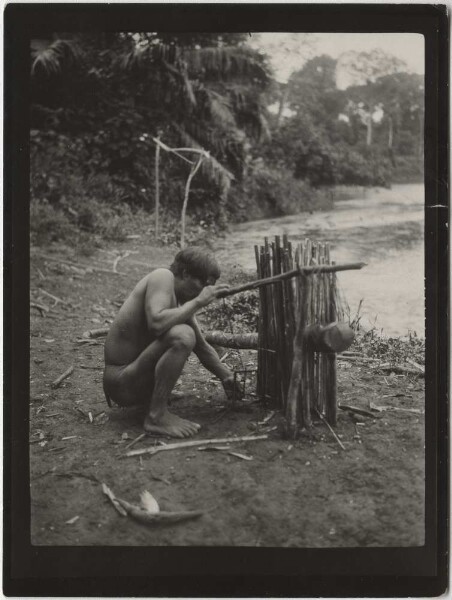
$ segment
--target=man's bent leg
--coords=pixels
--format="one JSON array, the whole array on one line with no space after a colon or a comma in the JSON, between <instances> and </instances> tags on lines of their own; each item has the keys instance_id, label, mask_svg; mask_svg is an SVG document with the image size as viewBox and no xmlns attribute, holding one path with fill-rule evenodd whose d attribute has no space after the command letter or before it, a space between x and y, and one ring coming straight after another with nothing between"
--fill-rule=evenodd
<instances>
[{"instance_id":1,"label":"man's bent leg","mask_svg":"<svg viewBox=\"0 0 452 600\"><path fill-rule=\"evenodd\" d=\"M187 359L196 344L196 338L193 329L187 325L175 325L160 339L168 348L160 357L155 367L154 378L155 382L148 413L145 419L144 427L147 432L168 435L175 437L187 437L196 433L201 425L181 418L169 412L167 408L167 403L171 392L181 373Z\"/></svg>"}]
</instances>

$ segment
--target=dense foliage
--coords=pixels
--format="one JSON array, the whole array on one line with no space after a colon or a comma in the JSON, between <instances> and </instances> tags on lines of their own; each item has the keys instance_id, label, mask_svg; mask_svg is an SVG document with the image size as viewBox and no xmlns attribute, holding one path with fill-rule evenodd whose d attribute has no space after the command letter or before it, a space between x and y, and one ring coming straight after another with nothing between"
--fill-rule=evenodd
<instances>
[{"instance_id":1,"label":"dense foliage","mask_svg":"<svg viewBox=\"0 0 452 600\"><path fill-rule=\"evenodd\" d=\"M32 231L36 241L46 238L62 239L74 228L108 237L126 236L133 213L153 210L155 198L156 137L168 147L203 149L209 152L191 186L188 216L193 240L207 232L217 234L229 221L280 215L328 206L329 197L324 188L339 185L389 185L393 179L407 180L421 174L423 98L421 77L404 73L385 56L354 56L350 67L370 78L345 89L337 88L337 61L327 56L317 56L292 75L287 85L275 83L265 55L247 46L247 34L174 33L85 33L81 34L55 34L51 37L31 40L31 173ZM186 181L194 159L192 154L180 156L163 149L158 162L162 221L162 242L175 242ZM279 101L279 110L272 114L268 109L272 101ZM152 231L152 219L148 219L147 228Z\"/></svg>"}]
</instances>

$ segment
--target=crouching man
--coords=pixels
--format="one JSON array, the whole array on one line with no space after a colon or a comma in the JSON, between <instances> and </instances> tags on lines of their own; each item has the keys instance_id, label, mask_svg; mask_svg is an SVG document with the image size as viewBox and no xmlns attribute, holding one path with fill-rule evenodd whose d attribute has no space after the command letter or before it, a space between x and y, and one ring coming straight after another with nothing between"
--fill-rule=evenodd
<instances>
[{"instance_id":1,"label":"crouching man","mask_svg":"<svg viewBox=\"0 0 452 600\"><path fill-rule=\"evenodd\" d=\"M169 397L191 352L195 352L203 366L220 379L227 394L232 395L234 383L233 374L220 360L216 352L205 340L196 321L195 313L215 300L228 286L215 284L220 275L218 264L213 256L197 248L186 248L178 253L169 269L161 268L154 270L138 283L121 308L110 329L105 344L105 366L103 382L105 395L110 405L110 399L121 406L144 405L146 409L144 428L145 432L181 438L195 434L200 428L199 424L179 417L168 410L167 406Z\"/></svg>"}]
</instances>

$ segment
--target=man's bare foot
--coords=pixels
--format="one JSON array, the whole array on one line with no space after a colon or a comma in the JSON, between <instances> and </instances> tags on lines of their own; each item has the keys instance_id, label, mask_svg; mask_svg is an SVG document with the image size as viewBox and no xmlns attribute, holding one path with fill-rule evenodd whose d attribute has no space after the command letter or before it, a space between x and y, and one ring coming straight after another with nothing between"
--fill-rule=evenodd
<instances>
[{"instance_id":1,"label":"man's bare foot","mask_svg":"<svg viewBox=\"0 0 452 600\"><path fill-rule=\"evenodd\" d=\"M179 438L189 437L197 433L200 428L200 424L183 419L172 413L165 411L160 417L154 417L148 414L145 419L144 424L144 430L148 433Z\"/></svg>"}]
</instances>

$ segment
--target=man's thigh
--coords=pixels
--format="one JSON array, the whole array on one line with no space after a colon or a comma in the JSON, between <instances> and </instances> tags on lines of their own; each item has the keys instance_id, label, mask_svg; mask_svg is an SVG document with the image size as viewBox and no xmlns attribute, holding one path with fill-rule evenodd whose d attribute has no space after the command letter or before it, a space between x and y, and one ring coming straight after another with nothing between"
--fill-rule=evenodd
<instances>
[{"instance_id":1,"label":"man's thigh","mask_svg":"<svg viewBox=\"0 0 452 600\"><path fill-rule=\"evenodd\" d=\"M127 365L106 365L104 372L104 391L113 401L121 406L129 406L148 403L152 394L155 378L155 368L158 361L166 349L166 345L160 340L156 340L149 345L133 362Z\"/></svg>"}]
</instances>

